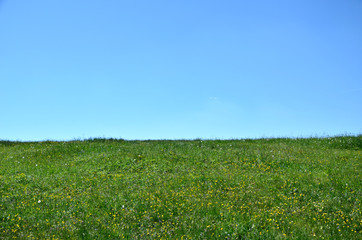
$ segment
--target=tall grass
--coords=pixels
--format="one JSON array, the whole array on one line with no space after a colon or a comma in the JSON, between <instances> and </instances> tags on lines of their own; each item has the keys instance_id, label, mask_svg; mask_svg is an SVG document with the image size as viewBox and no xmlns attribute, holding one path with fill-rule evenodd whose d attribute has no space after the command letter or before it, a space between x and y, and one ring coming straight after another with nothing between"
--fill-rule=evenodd
<instances>
[{"instance_id":1,"label":"tall grass","mask_svg":"<svg viewBox=\"0 0 362 240\"><path fill-rule=\"evenodd\" d=\"M362 189L362 135L327 138L234 140L127 141L121 139L91 139L84 141L52 142L20 142L0 141L0 239L118 239L122 238L133 239L362 239L361 203Z\"/></svg>"}]
</instances>

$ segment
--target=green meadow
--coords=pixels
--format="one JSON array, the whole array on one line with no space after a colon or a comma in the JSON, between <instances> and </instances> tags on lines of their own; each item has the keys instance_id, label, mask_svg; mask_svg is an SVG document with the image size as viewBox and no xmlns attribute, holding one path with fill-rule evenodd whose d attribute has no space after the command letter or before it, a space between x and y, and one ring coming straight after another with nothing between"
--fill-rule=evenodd
<instances>
[{"instance_id":1,"label":"green meadow","mask_svg":"<svg viewBox=\"0 0 362 240\"><path fill-rule=\"evenodd\" d=\"M95 139L60 142L51 141L35 142L22 142L0 141L0 239L193 239L362 239L362 135L325 138L302 138L298 139L282 138L243 140L168 140L128 141L120 139Z\"/></svg>"}]
</instances>

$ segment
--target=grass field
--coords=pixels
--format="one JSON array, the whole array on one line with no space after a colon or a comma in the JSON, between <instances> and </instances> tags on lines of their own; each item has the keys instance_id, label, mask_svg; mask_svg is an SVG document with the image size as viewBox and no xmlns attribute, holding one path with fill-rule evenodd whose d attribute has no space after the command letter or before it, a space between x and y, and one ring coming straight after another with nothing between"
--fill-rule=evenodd
<instances>
[{"instance_id":1,"label":"grass field","mask_svg":"<svg viewBox=\"0 0 362 240\"><path fill-rule=\"evenodd\" d=\"M20 142L0 141L0 239L149 239L362 239L362 135L325 138L291 139L142 141L130 141L110 139L94 139L82 141L56 142Z\"/></svg>"}]
</instances>

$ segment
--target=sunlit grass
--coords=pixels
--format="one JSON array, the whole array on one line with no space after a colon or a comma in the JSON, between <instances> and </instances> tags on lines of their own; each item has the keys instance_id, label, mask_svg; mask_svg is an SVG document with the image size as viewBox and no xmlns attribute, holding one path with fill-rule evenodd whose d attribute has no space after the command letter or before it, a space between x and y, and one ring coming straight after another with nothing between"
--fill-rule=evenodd
<instances>
[{"instance_id":1,"label":"sunlit grass","mask_svg":"<svg viewBox=\"0 0 362 240\"><path fill-rule=\"evenodd\" d=\"M111 139L93 139L85 141L55 142L31 142L27 143L0 141L0 239L118 239L122 238L135 239L311 239L362 239L361 197L362 193L362 136L346 136L344 137L295 139L224 140L130 141Z\"/></svg>"}]
</instances>

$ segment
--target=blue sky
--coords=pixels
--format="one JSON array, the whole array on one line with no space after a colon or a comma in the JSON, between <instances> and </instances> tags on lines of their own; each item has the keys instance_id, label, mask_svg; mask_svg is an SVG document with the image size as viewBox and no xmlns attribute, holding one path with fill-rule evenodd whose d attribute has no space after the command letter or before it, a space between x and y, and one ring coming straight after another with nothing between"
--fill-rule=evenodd
<instances>
[{"instance_id":1,"label":"blue sky","mask_svg":"<svg viewBox=\"0 0 362 240\"><path fill-rule=\"evenodd\" d=\"M342 134L361 134L362 129L362 1L358 0L241 1L187 0L164 1L158 0L107 0L103 1L85 0L50 1L46 0L20 1L0 0L0 139L17 140L69 140L78 138L107 137L130 139L169 139L218 138L301 137Z\"/></svg>"}]
</instances>

